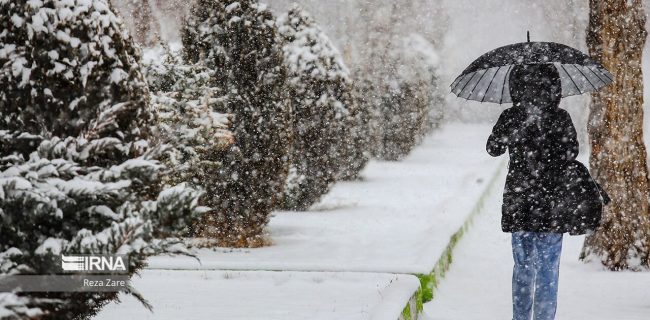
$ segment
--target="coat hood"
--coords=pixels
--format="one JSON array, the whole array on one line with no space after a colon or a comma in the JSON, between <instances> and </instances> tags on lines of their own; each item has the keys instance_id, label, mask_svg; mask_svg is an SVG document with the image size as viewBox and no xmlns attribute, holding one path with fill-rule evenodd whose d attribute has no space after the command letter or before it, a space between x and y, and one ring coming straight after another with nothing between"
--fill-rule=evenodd
<instances>
[{"instance_id":1,"label":"coat hood","mask_svg":"<svg viewBox=\"0 0 650 320\"><path fill-rule=\"evenodd\" d=\"M511 71L509 82L510 93L514 106L522 106L527 109L532 108L545 110L558 108L562 95L561 79L558 71L553 64L529 64L527 65L517 65Z\"/></svg>"}]
</instances>

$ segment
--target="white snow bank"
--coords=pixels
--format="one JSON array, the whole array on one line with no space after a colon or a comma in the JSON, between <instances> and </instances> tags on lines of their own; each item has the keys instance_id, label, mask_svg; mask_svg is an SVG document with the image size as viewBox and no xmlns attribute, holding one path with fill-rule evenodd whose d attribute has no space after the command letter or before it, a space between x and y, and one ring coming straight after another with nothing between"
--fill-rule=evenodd
<instances>
[{"instance_id":1,"label":"white snow bank","mask_svg":"<svg viewBox=\"0 0 650 320\"><path fill-rule=\"evenodd\" d=\"M194 259L183 257L152 257L148 268L183 269L297 270L316 271L348 271L406 273L429 273L445 248L451 235L461 226L503 159L492 159L485 151L485 142L491 130L491 126L481 125L450 124L426 139L408 158L399 162L372 161L362 173L363 181L337 183L330 193L308 212L276 212L267 227L274 245L268 247L251 249L220 248L199 250L200 264Z\"/></svg>"},{"instance_id":2,"label":"white snow bank","mask_svg":"<svg viewBox=\"0 0 650 320\"><path fill-rule=\"evenodd\" d=\"M142 278L134 278L134 284L154 307L154 313L149 313L134 297L121 295L122 303L112 303L105 307L95 319L102 320L133 319L155 319L159 320L172 319L263 319L267 320L282 319L338 320L355 319L387 319L394 320L398 318L404 306L402 302L407 300L418 289L419 281L415 276L405 275L359 273L244 271L193 271L147 270L142 273Z\"/></svg>"}]
</instances>

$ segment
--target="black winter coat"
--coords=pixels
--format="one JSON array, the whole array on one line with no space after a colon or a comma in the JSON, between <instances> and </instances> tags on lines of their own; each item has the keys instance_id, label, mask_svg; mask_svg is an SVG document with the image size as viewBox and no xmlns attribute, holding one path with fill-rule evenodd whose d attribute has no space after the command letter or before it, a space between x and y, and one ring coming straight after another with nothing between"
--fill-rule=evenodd
<instances>
[{"instance_id":1,"label":"black winter coat","mask_svg":"<svg viewBox=\"0 0 650 320\"><path fill-rule=\"evenodd\" d=\"M578 144L576 132L568 112L551 103L551 107L531 111L518 104L503 111L492 131L486 147L489 154L496 157L508 150L510 158L506 184L504 188L501 225L504 232L524 231L581 234L596 228L600 222L603 201L607 196L591 177L585 167L575 159L578 154Z\"/></svg>"}]
</instances>

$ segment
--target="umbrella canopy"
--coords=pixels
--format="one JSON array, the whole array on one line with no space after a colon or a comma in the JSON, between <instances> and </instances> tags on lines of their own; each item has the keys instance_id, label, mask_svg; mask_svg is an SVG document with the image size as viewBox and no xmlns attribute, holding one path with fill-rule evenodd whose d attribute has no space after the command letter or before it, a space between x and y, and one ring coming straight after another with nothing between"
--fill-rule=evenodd
<instances>
[{"instance_id":1,"label":"umbrella canopy","mask_svg":"<svg viewBox=\"0 0 650 320\"><path fill-rule=\"evenodd\" d=\"M578 50L562 44L550 42L523 42L500 47L484 54L469 65L455 80L451 85L451 91L459 97L482 102L505 103L511 103L509 84L509 76L514 66L529 64L553 64L557 69L560 75L562 86L562 96L565 97L595 91L604 86L613 82L613 77L602 65Z\"/></svg>"}]
</instances>

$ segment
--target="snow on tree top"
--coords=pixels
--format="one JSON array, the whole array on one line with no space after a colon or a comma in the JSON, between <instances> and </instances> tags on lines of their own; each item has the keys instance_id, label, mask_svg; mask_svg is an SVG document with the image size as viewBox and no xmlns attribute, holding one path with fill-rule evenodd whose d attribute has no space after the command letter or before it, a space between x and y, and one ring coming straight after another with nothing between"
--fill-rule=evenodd
<instances>
[{"instance_id":1,"label":"snow on tree top","mask_svg":"<svg viewBox=\"0 0 650 320\"><path fill-rule=\"evenodd\" d=\"M107 0L24 0L14 1L0 0L0 70L0 101L4 101L0 112L11 115L0 120L3 129L20 130L47 136L75 136L85 130L90 130L97 105L101 113L117 103L129 103L129 107L120 111L129 113L130 120L118 120L116 115L106 123L102 123L103 135L129 136L143 132L143 122L152 117L147 107L148 94L146 84L139 70L140 51L132 43L121 21L111 10ZM25 104L33 107L29 110L22 108ZM50 119L60 119L59 124Z\"/></svg>"},{"instance_id":2,"label":"snow on tree top","mask_svg":"<svg viewBox=\"0 0 650 320\"><path fill-rule=\"evenodd\" d=\"M231 12L241 7L240 3L238 2L234 2L227 6L226 6L225 10L228 12Z\"/></svg>"},{"instance_id":3,"label":"snow on tree top","mask_svg":"<svg viewBox=\"0 0 650 320\"><path fill-rule=\"evenodd\" d=\"M309 14L298 6L294 6L289 12L278 19L278 31L287 42L284 47L285 56L290 74L309 74L313 77L325 80L334 80L338 78L342 78L348 82L350 73L345 65L338 50Z\"/></svg>"},{"instance_id":4,"label":"snow on tree top","mask_svg":"<svg viewBox=\"0 0 650 320\"><path fill-rule=\"evenodd\" d=\"M49 237L51 238L48 238L44 241L42 243L35 251L36 254L46 254L44 253L60 254L65 243L64 239Z\"/></svg>"}]
</instances>

